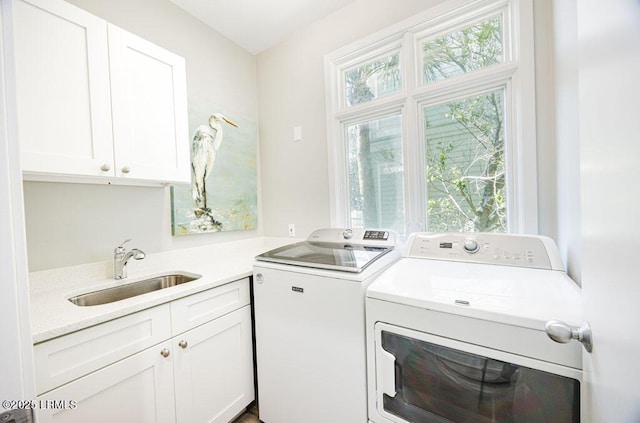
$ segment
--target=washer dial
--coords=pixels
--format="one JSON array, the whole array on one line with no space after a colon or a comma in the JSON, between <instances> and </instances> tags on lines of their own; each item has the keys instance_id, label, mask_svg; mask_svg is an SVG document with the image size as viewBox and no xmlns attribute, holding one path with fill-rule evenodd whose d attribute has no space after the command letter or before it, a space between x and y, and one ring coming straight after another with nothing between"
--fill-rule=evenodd
<instances>
[{"instance_id":1,"label":"washer dial","mask_svg":"<svg viewBox=\"0 0 640 423\"><path fill-rule=\"evenodd\" d=\"M472 239L468 239L464 241L463 246L464 251L470 254L474 254L478 252L480 248L478 242Z\"/></svg>"}]
</instances>

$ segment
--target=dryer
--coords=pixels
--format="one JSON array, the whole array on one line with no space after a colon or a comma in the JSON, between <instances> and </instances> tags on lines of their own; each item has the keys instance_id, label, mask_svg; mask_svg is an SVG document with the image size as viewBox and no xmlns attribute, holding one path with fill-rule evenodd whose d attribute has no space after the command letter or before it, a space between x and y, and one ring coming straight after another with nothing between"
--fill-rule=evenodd
<instances>
[{"instance_id":1,"label":"dryer","mask_svg":"<svg viewBox=\"0 0 640 423\"><path fill-rule=\"evenodd\" d=\"M581 288L565 274L556 245L547 237L497 234L440 234L418 233L410 236L402 259L387 269L368 288L366 298L368 389L368 412L371 423L431 423L580 422L580 386L582 379L582 353L580 343L559 344L550 340L545 331L546 322L557 319L577 326L582 320Z\"/></svg>"}]
</instances>

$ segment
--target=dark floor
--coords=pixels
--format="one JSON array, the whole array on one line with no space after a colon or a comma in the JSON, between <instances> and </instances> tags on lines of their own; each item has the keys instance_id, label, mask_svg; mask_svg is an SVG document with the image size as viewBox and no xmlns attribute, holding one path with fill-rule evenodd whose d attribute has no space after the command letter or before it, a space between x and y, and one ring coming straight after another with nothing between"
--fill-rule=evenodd
<instances>
[{"instance_id":1,"label":"dark floor","mask_svg":"<svg viewBox=\"0 0 640 423\"><path fill-rule=\"evenodd\" d=\"M246 411L235 420L231 423L260 423L258 416L258 411L256 405L255 407L255 402L248 407Z\"/></svg>"},{"instance_id":2,"label":"dark floor","mask_svg":"<svg viewBox=\"0 0 640 423\"><path fill-rule=\"evenodd\" d=\"M248 413L244 413L244 414L234 421L233 423L260 423L258 417L252 414Z\"/></svg>"}]
</instances>

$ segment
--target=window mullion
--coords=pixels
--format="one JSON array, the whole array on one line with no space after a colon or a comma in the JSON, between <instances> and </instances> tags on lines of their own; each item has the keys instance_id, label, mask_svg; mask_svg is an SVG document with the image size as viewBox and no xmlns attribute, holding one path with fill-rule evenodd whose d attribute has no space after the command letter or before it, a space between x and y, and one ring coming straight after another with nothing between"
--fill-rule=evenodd
<instances>
[{"instance_id":1,"label":"window mullion","mask_svg":"<svg viewBox=\"0 0 640 423\"><path fill-rule=\"evenodd\" d=\"M408 97L405 108L403 131L403 149L405 168L405 192L406 228L407 234L417 231L421 231L425 229L426 207L425 178L424 151L421 140L421 135L418 104L414 99Z\"/></svg>"},{"instance_id":2,"label":"window mullion","mask_svg":"<svg viewBox=\"0 0 640 423\"><path fill-rule=\"evenodd\" d=\"M356 106L335 113L334 118L342 122L346 122L365 119L391 113L399 110L403 108L405 101L406 95L402 94L399 94L385 98L376 100L375 102L368 103Z\"/></svg>"},{"instance_id":3,"label":"window mullion","mask_svg":"<svg viewBox=\"0 0 640 423\"><path fill-rule=\"evenodd\" d=\"M418 104L412 97L419 85L420 73L418 63L415 34L408 32L405 36L403 43L403 54L405 66L404 72L406 95L403 125L403 149L405 168L404 178L406 219L405 224L407 234L418 231L424 230L426 214L426 197L424 191L425 172L422 148L420 140L420 130Z\"/></svg>"},{"instance_id":4,"label":"window mullion","mask_svg":"<svg viewBox=\"0 0 640 423\"><path fill-rule=\"evenodd\" d=\"M413 91L413 96L418 100L427 101L430 103L436 103L443 100L446 101L458 97L463 97L467 93L484 89L489 89L502 84L514 76L518 70L514 63L508 63L506 64L496 65L492 70L483 70L433 84L420 86Z\"/></svg>"}]
</instances>

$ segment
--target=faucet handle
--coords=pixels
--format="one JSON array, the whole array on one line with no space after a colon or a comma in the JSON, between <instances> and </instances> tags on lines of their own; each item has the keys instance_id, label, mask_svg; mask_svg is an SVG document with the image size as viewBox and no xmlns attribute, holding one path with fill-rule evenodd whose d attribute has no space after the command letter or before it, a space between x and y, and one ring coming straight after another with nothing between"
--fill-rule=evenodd
<instances>
[{"instance_id":1,"label":"faucet handle","mask_svg":"<svg viewBox=\"0 0 640 423\"><path fill-rule=\"evenodd\" d=\"M133 239L126 239L119 245L114 249L114 253L117 254L124 254L125 250L124 244L131 241Z\"/></svg>"}]
</instances>

